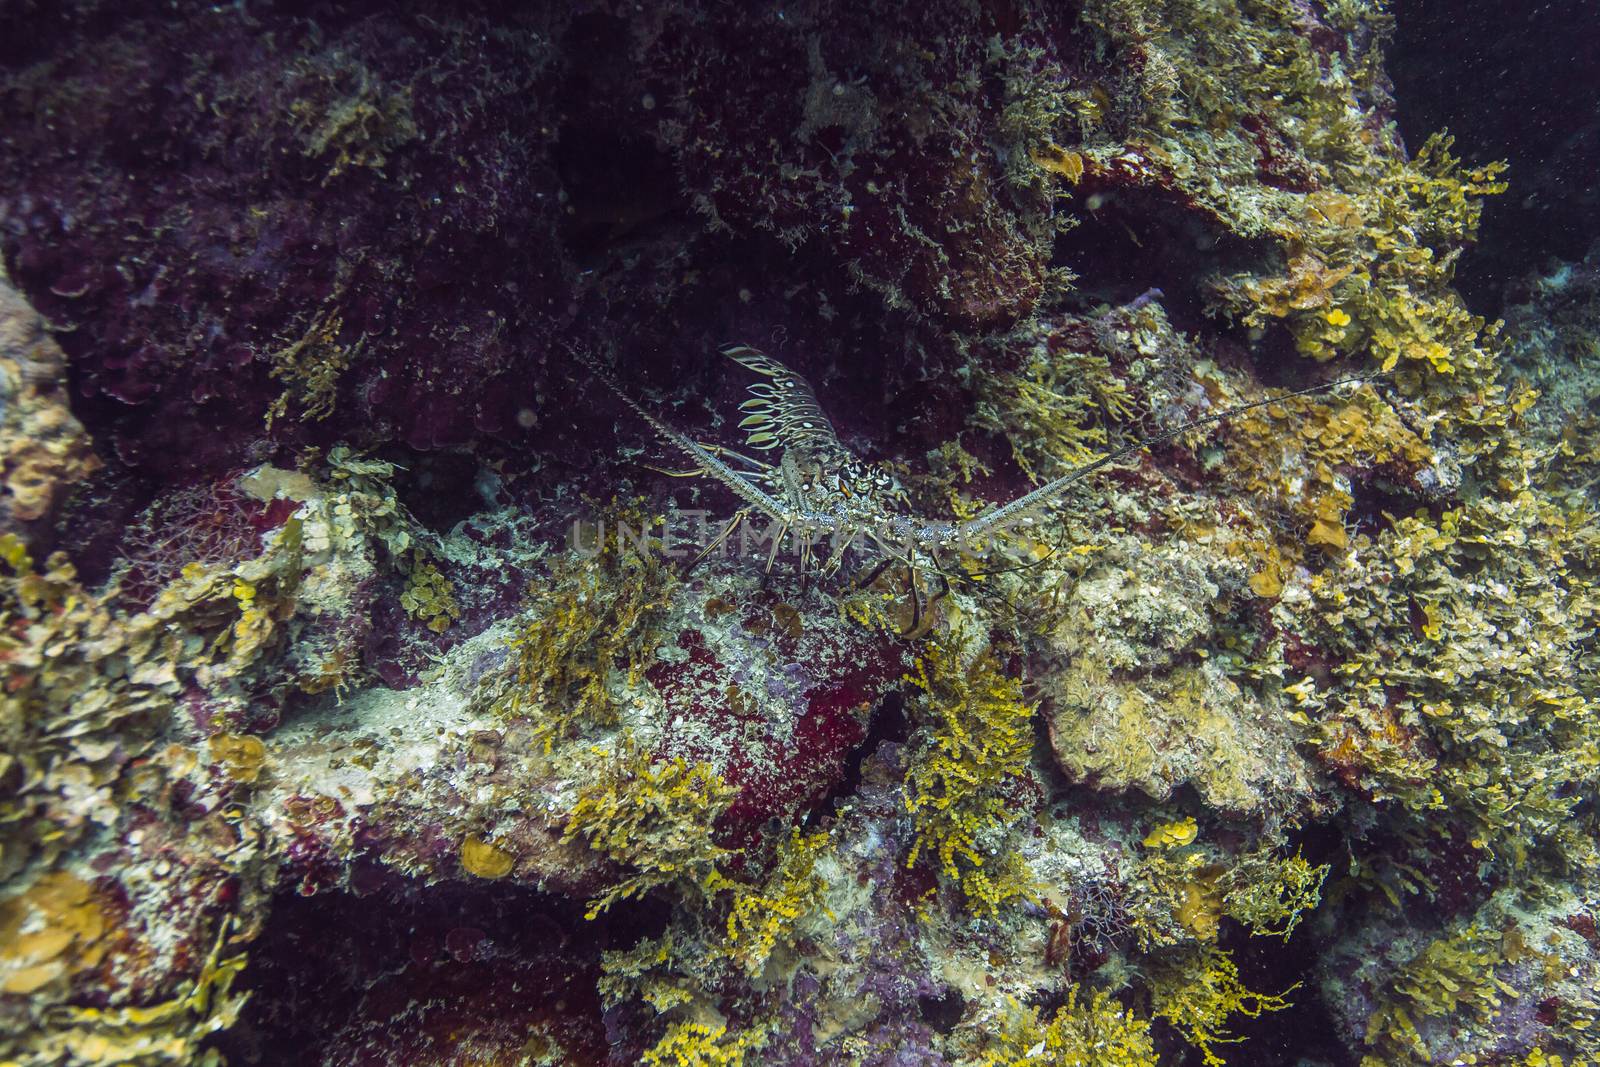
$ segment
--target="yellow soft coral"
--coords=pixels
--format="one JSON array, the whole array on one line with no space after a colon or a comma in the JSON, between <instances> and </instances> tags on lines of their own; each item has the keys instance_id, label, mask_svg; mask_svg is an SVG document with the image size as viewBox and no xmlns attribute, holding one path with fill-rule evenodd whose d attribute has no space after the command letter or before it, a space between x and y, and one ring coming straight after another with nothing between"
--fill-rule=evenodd
<instances>
[{"instance_id":1,"label":"yellow soft coral","mask_svg":"<svg viewBox=\"0 0 1600 1067\"><path fill-rule=\"evenodd\" d=\"M1076 986L1068 991L1067 1002L1046 1021L1035 1007L1024 1007L1012 999L994 1034L986 1036L981 1057L967 1062L977 1067L1157 1067L1158 1061L1148 1023L1105 993L1097 990L1087 1001L1080 1001Z\"/></svg>"},{"instance_id":2,"label":"yellow soft coral","mask_svg":"<svg viewBox=\"0 0 1600 1067\"><path fill-rule=\"evenodd\" d=\"M646 1067L743 1067L746 1052L763 1043L758 1037L748 1032L729 1038L725 1024L710 1024L698 1022L680 1022L672 1024L659 1043L644 1053L641 1063Z\"/></svg>"},{"instance_id":3,"label":"yellow soft coral","mask_svg":"<svg viewBox=\"0 0 1600 1067\"><path fill-rule=\"evenodd\" d=\"M994 915L1003 902L1029 892L1029 880L1020 860L1012 854L999 855L998 846L1019 815L1006 790L1027 773L1032 744L1032 707L1023 701L1020 682L1002 675L989 651L965 665L954 640L931 642L907 680L923 692L927 726L908 772L906 804L914 819L916 834L908 866L927 852L937 856L940 873L960 888L970 905L981 914Z\"/></svg>"},{"instance_id":4,"label":"yellow soft coral","mask_svg":"<svg viewBox=\"0 0 1600 1067\"><path fill-rule=\"evenodd\" d=\"M758 975L777 945L788 938L795 924L817 907L824 885L815 870L817 860L829 847L829 835L826 831L808 835L792 830L773 873L759 889L742 890L735 895L727 920L728 951L750 975Z\"/></svg>"},{"instance_id":5,"label":"yellow soft coral","mask_svg":"<svg viewBox=\"0 0 1600 1067\"><path fill-rule=\"evenodd\" d=\"M634 872L591 903L586 916L592 919L618 900L628 899L657 886L672 885L710 895L734 885L717 867L726 850L713 843L713 823L730 805L736 793L708 764L690 764L681 758L653 761L650 753L633 747L630 741L580 792L568 815L563 841L581 840Z\"/></svg>"},{"instance_id":6,"label":"yellow soft coral","mask_svg":"<svg viewBox=\"0 0 1600 1067\"><path fill-rule=\"evenodd\" d=\"M1264 1013L1280 1011L1290 1006L1283 994L1274 995L1251 992L1242 984L1237 966L1228 953L1208 944L1195 951L1185 963L1158 977L1153 989L1154 1014L1170 1022L1201 1054L1206 1067L1221 1067L1225 1062L1215 1051L1215 1046L1243 1041L1229 1032L1229 1022L1235 1015L1253 1019Z\"/></svg>"},{"instance_id":7,"label":"yellow soft coral","mask_svg":"<svg viewBox=\"0 0 1600 1067\"><path fill-rule=\"evenodd\" d=\"M525 624L511 642L512 675L492 698L495 709L506 717L531 716L535 738L547 753L588 725L612 725L618 716L611 686L611 672L619 662L626 672L624 689L638 686L647 659L645 646L651 623L676 580L651 554L624 551L624 537L598 537L600 550L592 555L574 551L556 565L550 581L540 593ZM637 512L615 509L611 529L644 528L647 520Z\"/></svg>"}]
</instances>

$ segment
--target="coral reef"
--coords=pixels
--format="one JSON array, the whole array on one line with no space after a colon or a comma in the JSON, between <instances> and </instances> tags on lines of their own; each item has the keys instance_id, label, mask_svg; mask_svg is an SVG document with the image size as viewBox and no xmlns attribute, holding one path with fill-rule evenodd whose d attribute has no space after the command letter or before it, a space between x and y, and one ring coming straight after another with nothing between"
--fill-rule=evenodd
<instances>
[{"instance_id":1,"label":"coral reef","mask_svg":"<svg viewBox=\"0 0 1600 1067\"><path fill-rule=\"evenodd\" d=\"M1455 289L1486 215L1520 174L1437 131L1402 139L1384 63L1398 16L1367 0L1122 0L749 5L170 5L85 1L0 10L0 672L0 1064L865 1064L869 1066L1600 1063L1600 810L1600 529L1596 525L1600 256L1537 270L1511 287L1502 323ZM699 478L713 463L756 472L776 492L868 510L863 483L793 449L742 455L738 423L768 434L774 405L717 346L757 342L808 382L844 456L927 530L948 529L1075 471L1085 475L972 544L904 550L876 532L837 554L760 525L739 478Z\"/></svg>"},{"instance_id":2,"label":"coral reef","mask_svg":"<svg viewBox=\"0 0 1600 1067\"><path fill-rule=\"evenodd\" d=\"M0 455L5 462L0 474L0 527L41 540L70 487L94 473L101 465L80 422L72 413L68 404L65 355L47 333L46 324L8 282L0 265Z\"/></svg>"}]
</instances>

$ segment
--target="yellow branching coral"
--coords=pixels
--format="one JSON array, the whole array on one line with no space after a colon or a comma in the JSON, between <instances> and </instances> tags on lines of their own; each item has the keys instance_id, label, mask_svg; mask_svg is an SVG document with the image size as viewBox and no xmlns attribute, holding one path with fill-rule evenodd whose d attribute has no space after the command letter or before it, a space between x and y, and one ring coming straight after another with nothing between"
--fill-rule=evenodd
<instances>
[{"instance_id":1,"label":"yellow branching coral","mask_svg":"<svg viewBox=\"0 0 1600 1067\"><path fill-rule=\"evenodd\" d=\"M727 941L729 954L752 976L759 974L775 948L788 939L796 923L816 908L825 886L815 869L818 858L829 847L829 835L826 831L808 835L794 829L781 852L777 866L760 889L740 890L734 897L727 920Z\"/></svg>"},{"instance_id":2,"label":"yellow branching coral","mask_svg":"<svg viewBox=\"0 0 1600 1067\"><path fill-rule=\"evenodd\" d=\"M1159 828L1144 841L1153 850L1141 859L1133 924L1146 947L1176 944L1185 940L1216 941L1224 916L1243 924L1257 935L1289 938L1305 913L1320 904L1320 890L1329 868L1309 864L1300 854L1279 858L1269 846L1234 859L1202 846L1187 847L1184 822Z\"/></svg>"},{"instance_id":3,"label":"yellow branching coral","mask_svg":"<svg viewBox=\"0 0 1600 1067\"><path fill-rule=\"evenodd\" d=\"M1157 1067L1158 1061L1148 1023L1100 990L1086 1001L1080 1001L1077 987L1069 990L1066 1004L1045 1020L1036 1009L1010 1000L1006 1015L983 1041L984 1048L978 1058L966 1061L975 1067Z\"/></svg>"},{"instance_id":4,"label":"yellow branching coral","mask_svg":"<svg viewBox=\"0 0 1600 1067\"><path fill-rule=\"evenodd\" d=\"M1298 854L1280 859L1265 851L1250 854L1228 872L1222 905L1226 915L1249 927L1254 934L1288 939L1306 912L1315 908L1321 902L1321 888L1329 869L1327 865L1313 866Z\"/></svg>"},{"instance_id":5,"label":"yellow branching coral","mask_svg":"<svg viewBox=\"0 0 1600 1067\"><path fill-rule=\"evenodd\" d=\"M1247 989L1240 979L1237 966L1226 952L1208 944L1190 954L1185 961L1157 977L1152 989L1154 1014L1168 1021L1200 1052L1207 1067L1221 1067L1225 1062L1215 1051L1217 1045L1237 1043L1243 1040L1229 1034L1229 1021L1235 1016L1254 1018L1264 1013L1280 1011L1291 1005L1284 997L1296 987L1277 995L1256 993Z\"/></svg>"},{"instance_id":6,"label":"yellow branching coral","mask_svg":"<svg viewBox=\"0 0 1600 1067\"><path fill-rule=\"evenodd\" d=\"M292 400L302 407L302 420L317 421L327 418L335 409L339 379L361 352L365 343L365 335L348 344L343 340L344 326L340 313L325 307L313 317L300 338L270 354L272 377L288 383L284 391L270 407L266 419L268 427L288 412Z\"/></svg>"},{"instance_id":7,"label":"yellow branching coral","mask_svg":"<svg viewBox=\"0 0 1600 1067\"><path fill-rule=\"evenodd\" d=\"M607 538L592 534L600 544L596 553L572 552L556 564L549 584L538 594L529 619L511 643L513 677L493 701L499 713L509 716L531 714L535 736L547 753L586 725L611 725L618 719L609 676L618 662L626 672L625 689L638 685L646 662L644 643L652 620L675 582L669 570L650 554L625 551L621 537ZM635 514L619 519L617 525L643 526L643 518Z\"/></svg>"},{"instance_id":8,"label":"yellow branching coral","mask_svg":"<svg viewBox=\"0 0 1600 1067\"><path fill-rule=\"evenodd\" d=\"M658 886L670 885L710 895L735 884L719 871L718 862L727 852L713 842L713 824L731 803L736 793L708 764L690 764L680 758L660 761L629 743L599 770L591 783L584 786L568 815L563 841L580 839L634 873L590 903L587 918L594 918L616 901L631 898Z\"/></svg>"},{"instance_id":9,"label":"yellow branching coral","mask_svg":"<svg viewBox=\"0 0 1600 1067\"><path fill-rule=\"evenodd\" d=\"M643 1055L641 1062L645 1067L743 1067L746 1053L764 1044L764 1036L757 1031L745 1031L733 1036L728 1035L726 1025L697 1022L678 1022L671 1025L661 1040Z\"/></svg>"},{"instance_id":10,"label":"yellow branching coral","mask_svg":"<svg viewBox=\"0 0 1600 1067\"><path fill-rule=\"evenodd\" d=\"M1003 852L1004 838L1019 816L1007 792L1027 771L1032 745L1032 707L1023 701L1020 682L1001 674L990 651L964 665L955 639L931 641L907 680L924 693L925 727L908 772L905 802L915 821L916 835L908 866L925 853L936 856L941 874L960 888L969 903L977 912L993 916L1004 901L1029 893L1029 880L1020 857Z\"/></svg>"},{"instance_id":11,"label":"yellow branching coral","mask_svg":"<svg viewBox=\"0 0 1600 1067\"><path fill-rule=\"evenodd\" d=\"M695 857L702 907L682 910L659 938L643 940L628 950L604 952L599 990L608 1006L638 998L671 1021L666 1033L644 1063L739 1064L745 1052L764 1044L768 1031L762 1024L748 1025L731 1037L720 1022L725 992L737 970L748 980L762 977L774 952L793 943L799 923L821 906L826 884L816 867L832 846L828 832L805 834L796 829L779 845L775 862L759 886L727 878L715 865L722 853L702 863L704 855ZM727 900L726 921L718 917L716 904Z\"/></svg>"},{"instance_id":12,"label":"yellow branching coral","mask_svg":"<svg viewBox=\"0 0 1600 1067\"><path fill-rule=\"evenodd\" d=\"M688 973L691 950L675 925L669 925L660 937L644 939L629 949L602 952L602 974L597 986L605 1005L614 1006L635 997L643 1000L659 1015L694 1004L702 996L697 984Z\"/></svg>"},{"instance_id":13,"label":"yellow branching coral","mask_svg":"<svg viewBox=\"0 0 1600 1067\"><path fill-rule=\"evenodd\" d=\"M303 156L325 161L329 166L324 184L351 168L363 167L382 170L390 154L418 136L419 130L413 116L412 90L391 85L360 62L353 59L354 87L341 86L341 94L328 101L304 98L294 101L289 110L301 139Z\"/></svg>"}]
</instances>

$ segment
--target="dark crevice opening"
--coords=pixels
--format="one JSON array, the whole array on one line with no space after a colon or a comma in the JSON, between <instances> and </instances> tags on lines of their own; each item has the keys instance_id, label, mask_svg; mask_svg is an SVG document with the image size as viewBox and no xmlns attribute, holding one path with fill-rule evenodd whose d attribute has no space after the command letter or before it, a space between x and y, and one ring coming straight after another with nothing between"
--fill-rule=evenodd
<instances>
[{"instance_id":1,"label":"dark crevice opening","mask_svg":"<svg viewBox=\"0 0 1600 1067\"><path fill-rule=\"evenodd\" d=\"M397 465L392 485L399 500L422 525L435 533L447 534L460 522L483 510L486 505L477 488L481 462L476 456L464 451L421 452L398 448L384 451L381 457Z\"/></svg>"},{"instance_id":2,"label":"dark crevice opening","mask_svg":"<svg viewBox=\"0 0 1600 1067\"><path fill-rule=\"evenodd\" d=\"M562 242L581 267L601 267L620 249L656 237L690 215L672 159L650 139L644 100L655 97L635 78L632 66L617 60L630 52L629 25L623 18L592 11L575 17L563 35L562 50L565 64L560 109L564 116L552 157L566 197L561 233Z\"/></svg>"},{"instance_id":3,"label":"dark crevice opening","mask_svg":"<svg viewBox=\"0 0 1600 1067\"><path fill-rule=\"evenodd\" d=\"M1342 361L1319 364L1298 351L1293 333L1280 322L1271 322L1249 341L1250 363L1254 377L1266 388L1293 390L1312 388L1315 384L1362 373L1369 369L1354 361ZM1246 331L1236 330L1229 339L1238 340Z\"/></svg>"},{"instance_id":4,"label":"dark crevice opening","mask_svg":"<svg viewBox=\"0 0 1600 1067\"><path fill-rule=\"evenodd\" d=\"M1424 500L1410 491L1401 483L1386 475L1381 467L1368 477L1351 479L1352 503L1345 517L1345 525L1353 532L1375 536L1392 525L1391 516L1397 518L1412 515L1424 508L1437 519L1445 506L1444 502Z\"/></svg>"},{"instance_id":5,"label":"dark crevice opening","mask_svg":"<svg viewBox=\"0 0 1600 1067\"><path fill-rule=\"evenodd\" d=\"M919 1017L932 1029L943 1034L948 1034L959 1024L966 1010L966 1000L958 990L947 987L938 994L922 994L917 997Z\"/></svg>"},{"instance_id":6,"label":"dark crevice opening","mask_svg":"<svg viewBox=\"0 0 1600 1067\"><path fill-rule=\"evenodd\" d=\"M1265 1012L1255 1018L1235 1015L1229 1027L1250 1051L1250 1062L1258 1067L1293 1067L1310 1062L1331 1067L1355 1067L1359 1059L1339 1033L1314 970L1320 954L1302 943L1310 936L1302 927L1289 941L1253 935L1230 923L1231 928L1221 936L1221 947L1232 955L1245 988L1255 992L1284 995L1289 1004L1283 1011ZM1203 1062L1199 1055L1189 1055L1185 1062L1198 1065Z\"/></svg>"},{"instance_id":7,"label":"dark crevice opening","mask_svg":"<svg viewBox=\"0 0 1600 1067\"><path fill-rule=\"evenodd\" d=\"M593 922L583 919L583 903L520 886L485 883L388 884L387 869L360 867L353 891L325 891L306 898L288 890L275 899L266 929L250 948L250 963L235 989L251 994L238 1024L212 1041L232 1065L350 1062L378 1048L393 1062L419 1062L424 1050L449 1047L453 1033L504 1034L511 1027L523 1035L505 1054L512 1056L523 1041L543 1033L557 1041L574 1065L606 1063L607 1044L597 983L602 950L629 947L665 929L667 906L651 899L622 902ZM385 887L358 891L362 881Z\"/></svg>"},{"instance_id":8,"label":"dark crevice opening","mask_svg":"<svg viewBox=\"0 0 1600 1067\"><path fill-rule=\"evenodd\" d=\"M905 743L910 737L911 723L906 711L904 696L900 691L892 691L880 700L871 713L866 735L848 754L843 772L835 784L806 815L804 829L813 830L822 818L835 812L839 805L853 796L861 784L864 764L884 742Z\"/></svg>"},{"instance_id":9,"label":"dark crevice opening","mask_svg":"<svg viewBox=\"0 0 1600 1067\"><path fill-rule=\"evenodd\" d=\"M1085 311L1099 304L1123 306L1147 294L1157 295L1176 327L1196 330L1215 321L1206 317L1208 300L1204 288L1206 278L1239 270L1261 258L1263 247L1227 234L1199 213L1160 190L1125 188L1101 194L1080 195L1069 209L1080 219L1079 224L1056 239L1052 261L1078 275L1068 301ZM1095 199L1094 211L1086 205Z\"/></svg>"},{"instance_id":10,"label":"dark crevice opening","mask_svg":"<svg viewBox=\"0 0 1600 1067\"><path fill-rule=\"evenodd\" d=\"M583 122L564 127L554 153L555 163L569 201L561 230L562 241L580 266L593 267L605 261L614 248L647 239L688 215L687 205L677 193L677 179L670 159L645 140L616 133L598 133Z\"/></svg>"},{"instance_id":11,"label":"dark crevice opening","mask_svg":"<svg viewBox=\"0 0 1600 1067\"><path fill-rule=\"evenodd\" d=\"M1505 286L1556 257L1578 261L1600 234L1600 186L1593 177L1600 168L1600 66L1593 57L1600 48L1600 27L1591 0L1550 0L1521 6L1494 0L1401 0L1396 7L1396 35L1388 56L1402 133L1413 151L1433 132L1447 128L1457 139L1454 151L1471 163L1508 159L1510 191L1486 200L1479 243L1463 253L1456 285L1476 313L1498 316Z\"/></svg>"},{"instance_id":12,"label":"dark crevice opening","mask_svg":"<svg viewBox=\"0 0 1600 1067\"><path fill-rule=\"evenodd\" d=\"M1264 1012L1254 1019L1237 1014L1230 1019L1230 1029L1250 1053L1249 1063L1262 1067L1290 1067L1310 1063L1333 1067L1356 1067L1358 1058L1338 1029L1323 993L1316 967L1325 954L1317 948L1311 922L1303 921L1288 939L1253 934L1233 921L1224 922L1219 946L1233 957L1245 989L1265 994L1284 995L1290 1006L1279 1012ZM1299 852L1310 865L1330 865L1330 879L1336 876L1347 854L1346 841L1337 826L1317 823L1290 835L1288 854ZM1185 1064L1200 1065L1204 1059L1191 1049L1182 1059Z\"/></svg>"}]
</instances>

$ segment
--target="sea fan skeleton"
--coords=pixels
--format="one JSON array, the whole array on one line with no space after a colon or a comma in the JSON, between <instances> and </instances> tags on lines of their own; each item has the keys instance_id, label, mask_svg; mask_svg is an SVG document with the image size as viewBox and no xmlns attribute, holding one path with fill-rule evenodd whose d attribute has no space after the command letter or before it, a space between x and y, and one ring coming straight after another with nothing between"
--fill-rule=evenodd
<instances>
[{"instance_id":1,"label":"sea fan skeleton","mask_svg":"<svg viewBox=\"0 0 1600 1067\"><path fill-rule=\"evenodd\" d=\"M882 559L865 580L868 584L890 564L904 565L912 592L915 630L921 612L918 575L925 569L947 578L951 571L941 564L957 554L983 555L1009 528L1033 526L1043 508L1062 497L1073 485L1131 455L1179 437L1188 432L1291 397L1320 393L1385 376L1380 372L1352 376L1228 408L1118 448L1019 497L964 522L929 519L908 513L904 493L890 476L853 455L841 443L808 382L773 358L745 344L722 348L723 354L761 377L740 409L749 449L775 454L773 463L718 445L698 442L663 422L640 404L609 371L584 353L578 357L634 412L697 465L685 471L664 471L677 477L708 477L722 484L742 500L742 506L690 566L720 547L741 525L759 513L772 523L766 568L770 571L785 538L793 538L799 549L801 575L809 573L818 543L827 540L831 550L817 569L823 577L835 571L850 548L862 543L877 549Z\"/></svg>"}]
</instances>

